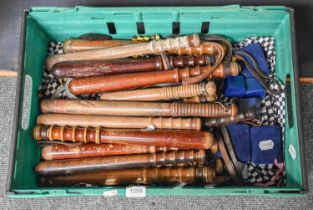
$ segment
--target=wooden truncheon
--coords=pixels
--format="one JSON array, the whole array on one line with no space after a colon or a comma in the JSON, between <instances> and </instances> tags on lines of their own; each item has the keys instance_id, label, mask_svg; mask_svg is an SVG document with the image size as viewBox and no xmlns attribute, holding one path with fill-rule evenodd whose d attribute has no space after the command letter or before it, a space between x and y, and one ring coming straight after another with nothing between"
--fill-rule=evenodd
<instances>
[{"instance_id":1,"label":"wooden truncheon","mask_svg":"<svg viewBox=\"0 0 313 210\"><path fill-rule=\"evenodd\" d=\"M145 72L128 74L112 75L94 77L80 78L74 79L69 82L68 88L70 92L75 95L79 95L96 93L100 93L120 90L124 90L142 87L145 87L157 84L172 83L178 83L183 81L187 79L191 79L198 76L202 75L212 70L212 66L198 66L190 68L175 69L164 71ZM222 64L218 65L214 71L208 75L207 79L216 78L223 78L227 76L235 76L239 74L240 70L240 66L236 63L232 63L228 64Z\"/></svg>"},{"instance_id":2,"label":"wooden truncheon","mask_svg":"<svg viewBox=\"0 0 313 210\"><path fill-rule=\"evenodd\" d=\"M37 124L48 125L69 126L92 127L117 128L132 128L143 129L152 127L158 129L167 129L190 130L201 130L202 123L200 118L172 118L150 117L130 117L108 116L91 115L59 114L43 114L38 116L37 120Z\"/></svg>"},{"instance_id":3,"label":"wooden truncheon","mask_svg":"<svg viewBox=\"0 0 313 210\"><path fill-rule=\"evenodd\" d=\"M53 66L57 63L65 61L93 60L104 60L122 58L138 55L151 54L157 54L169 50L175 50L184 47L188 47L199 46L200 42L199 35L193 33L193 35L174 38L170 38L162 40L153 40L149 42L145 43L139 43L114 47L102 49L98 49L79 52L70 53L57 55L49 56L46 61L47 70L51 70Z\"/></svg>"},{"instance_id":4,"label":"wooden truncheon","mask_svg":"<svg viewBox=\"0 0 313 210\"><path fill-rule=\"evenodd\" d=\"M175 130L156 130L152 131L129 129L106 129L98 127L97 128L79 127L51 126L37 125L33 130L33 136L36 141L46 140L53 141L57 140L66 142L67 141L75 142L94 143L98 144L103 143L130 144L152 145L162 147L186 149L211 149L211 151L215 153L218 149L212 133L211 132L199 131Z\"/></svg>"},{"instance_id":5,"label":"wooden truncheon","mask_svg":"<svg viewBox=\"0 0 313 210\"><path fill-rule=\"evenodd\" d=\"M196 167L173 167L159 168L135 169L113 170L107 171L109 170L82 173L78 174L58 176L44 176L40 177L39 182L40 186L70 186L83 184L104 185L111 186L118 185L141 184L183 184L202 183L206 184L217 183L222 183L225 179L222 177L216 177L214 169L206 166L200 166Z\"/></svg>"},{"instance_id":6,"label":"wooden truncheon","mask_svg":"<svg viewBox=\"0 0 313 210\"><path fill-rule=\"evenodd\" d=\"M86 40L76 39L73 39L69 40L65 40L63 49L65 53L69 53L83 51L91 50L108 48L113 47L125 45L129 45L138 43L138 42L130 40ZM167 53L178 55L214 55L218 53L218 49L220 48L219 44L214 42L205 42L196 47L190 46L192 47L185 47L174 49L168 50Z\"/></svg>"},{"instance_id":7,"label":"wooden truncheon","mask_svg":"<svg viewBox=\"0 0 313 210\"><path fill-rule=\"evenodd\" d=\"M124 59L106 60L95 60L73 61L67 61L58 63L53 66L52 71L55 77L60 78L75 78L95 76L111 75L116 74L127 73L144 72L151 71L162 70L170 68L181 68L189 66L190 67L201 65L213 65L215 62L215 57L213 56L201 55L203 56L179 56L177 57L167 56L164 61L161 56L152 57L148 58Z\"/></svg>"},{"instance_id":8,"label":"wooden truncheon","mask_svg":"<svg viewBox=\"0 0 313 210\"><path fill-rule=\"evenodd\" d=\"M80 158L95 157L117 155L143 154L159 152L174 151L178 150L177 148L155 147L157 146L149 145L123 144L99 144L87 143L89 144L73 145L62 145L58 144L52 145L47 145L42 148L41 156L45 160L54 160L71 159Z\"/></svg>"},{"instance_id":9,"label":"wooden truncheon","mask_svg":"<svg viewBox=\"0 0 313 210\"><path fill-rule=\"evenodd\" d=\"M192 166L203 165L205 161L205 150L181 150L179 151L175 151L155 153L145 154L117 155L113 156L86 158L73 159L59 160L43 161L38 164L35 169L36 173L43 175L59 175L72 174L90 171L119 169L138 168L158 167L165 166Z\"/></svg>"},{"instance_id":10,"label":"wooden truncheon","mask_svg":"<svg viewBox=\"0 0 313 210\"><path fill-rule=\"evenodd\" d=\"M109 101L80 100L66 100L60 99L52 100L43 100L40 105L42 113L54 113L75 114L94 115L129 116L150 116L154 117L158 116L187 117L211 117L213 118L231 116L236 116L238 111L237 105L233 104L227 108L223 104L217 103L196 104L190 103L187 104L183 103L164 103L142 102Z\"/></svg>"},{"instance_id":11,"label":"wooden truncheon","mask_svg":"<svg viewBox=\"0 0 313 210\"><path fill-rule=\"evenodd\" d=\"M200 95L208 96L208 98L216 98L216 84L212 81L210 81L206 84L197 84L185 85L174 87L150 88L138 90L123 91L117 92L103 93L101 96L101 100L105 100L134 101L150 101L173 100L177 100L183 98L188 98Z\"/></svg>"}]
</instances>

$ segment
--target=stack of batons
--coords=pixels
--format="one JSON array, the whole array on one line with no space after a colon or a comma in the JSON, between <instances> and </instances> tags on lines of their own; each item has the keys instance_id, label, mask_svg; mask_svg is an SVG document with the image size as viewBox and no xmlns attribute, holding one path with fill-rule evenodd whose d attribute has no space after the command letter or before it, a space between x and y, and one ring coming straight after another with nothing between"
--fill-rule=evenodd
<instances>
[{"instance_id":1,"label":"stack of batons","mask_svg":"<svg viewBox=\"0 0 313 210\"><path fill-rule=\"evenodd\" d=\"M35 168L41 186L75 186L84 184L95 185L120 185L139 184L152 185L195 184L225 184L232 175L228 166L229 162L223 139L214 131L220 126L245 119L246 115L237 115L237 104L224 104L218 101L216 81L229 76L237 76L241 67L230 59L225 59L230 47L221 41L204 41L196 34L191 35L143 42L127 40L67 40L64 44L64 54L48 56L46 63L47 68L58 78L69 78L66 89L71 99L43 99L40 104L41 114L37 119L37 125L33 130L33 136L42 146L42 160ZM100 93L100 100L83 100L80 95Z\"/></svg>"}]
</instances>

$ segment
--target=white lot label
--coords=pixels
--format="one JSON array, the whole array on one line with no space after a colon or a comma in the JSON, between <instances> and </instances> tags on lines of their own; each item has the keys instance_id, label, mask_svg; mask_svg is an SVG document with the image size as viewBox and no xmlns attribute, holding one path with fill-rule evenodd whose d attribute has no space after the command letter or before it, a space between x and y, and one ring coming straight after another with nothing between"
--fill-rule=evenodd
<instances>
[{"instance_id":1,"label":"white lot label","mask_svg":"<svg viewBox=\"0 0 313 210\"><path fill-rule=\"evenodd\" d=\"M106 197L111 197L119 195L118 194L117 190L109 190L111 191L107 191L103 192L103 196Z\"/></svg>"},{"instance_id":2,"label":"white lot label","mask_svg":"<svg viewBox=\"0 0 313 210\"><path fill-rule=\"evenodd\" d=\"M274 142L270 139L268 140L264 140L260 142L259 143L259 147L262 151L266 150L270 150L273 149L274 145Z\"/></svg>"},{"instance_id":3,"label":"white lot label","mask_svg":"<svg viewBox=\"0 0 313 210\"><path fill-rule=\"evenodd\" d=\"M134 197L132 198L139 197L145 197L146 195L146 187L144 186L133 186L129 187L126 187L126 197Z\"/></svg>"}]
</instances>

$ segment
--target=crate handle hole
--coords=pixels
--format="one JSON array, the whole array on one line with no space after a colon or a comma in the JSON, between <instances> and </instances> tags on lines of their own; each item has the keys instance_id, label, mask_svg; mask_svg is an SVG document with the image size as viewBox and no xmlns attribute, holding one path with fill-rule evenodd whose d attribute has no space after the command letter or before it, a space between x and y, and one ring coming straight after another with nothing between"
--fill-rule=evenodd
<instances>
[{"instance_id":1,"label":"crate handle hole","mask_svg":"<svg viewBox=\"0 0 313 210\"><path fill-rule=\"evenodd\" d=\"M201 29L201 34L208 34L210 25L210 22L202 22Z\"/></svg>"},{"instance_id":2,"label":"crate handle hole","mask_svg":"<svg viewBox=\"0 0 313 210\"><path fill-rule=\"evenodd\" d=\"M31 103L32 87L32 77L29 75L27 75L25 76L24 85L23 102L22 107L22 113L21 126L23 130L27 130L29 126L30 112Z\"/></svg>"},{"instance_id":3,"label":"crate handle hole","mask_svg":"<svg viewBox=\"0 0 313 210\"><path fill-rule=\"evenodd\" d=\"M145 29L144 22L138 22L136 23L137 29L138 34L145 34Z\"/></svg>"},{"instance_id":4,"label":"crate handle hole","mask_svg":"<svg viewBox=\"0 0 313 210\"><path fill-rule=\"evenodd\" d=\"M116 34L117 33L116 30L115 24L112 22L107 22L107 27L110 34Z\"/></svg>"},{"instance_id":5,"label":"crate handle hole","mask_svg":"<svg viewBox=\"0 0 313 210\"><path fill-rule=\"evenodd\" d=\"M286 79L285 90L287 102L287 106L288 120L288 124L289 128L292 128L294 124L293 113L292 99L291 88L291 81L290 74L287 74Z\"/></svg>"},{"instance_id":6,"label":"crate handle hole","mask_svg":"<svg viewBox=\"0 0 313 210\"><path fill-rule=\"evenodd\" d=\"M179 34L180 32L180 22L173 22L172 25L172 34Z\"/></svg>"}]
</instances>

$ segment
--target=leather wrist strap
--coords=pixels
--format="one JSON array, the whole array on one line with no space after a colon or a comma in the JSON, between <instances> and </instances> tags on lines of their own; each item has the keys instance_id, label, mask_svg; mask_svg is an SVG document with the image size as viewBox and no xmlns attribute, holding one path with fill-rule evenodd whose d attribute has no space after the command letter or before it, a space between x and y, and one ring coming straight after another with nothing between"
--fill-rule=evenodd
<instances>
[{"instance_id":1,"label":"leather wrist strap","mask_svg":"<svg viewBox=\"0 0 313 210\"><path fill-rule=\"evenodd\" d=\"M241 174L244 167L244 164L238 161L234 150L233 147L231 139L227 130L225 126L221 126L220 129L224 142L225 145L229 155L234 165L236 171L239 176Z\"/></svg>"},{"instance_id":2,"label":"leather wrist strap","mask_svg":"<svg viewBox=\"0 0 313 210\"><path fill-rule=\"evenodd\" d=\"M236 184L241 185L242 183L240 173L239 175L237 171L235 165L233 162L225 144L222 133L219 129L215 131L216 137L218 143L219 149L222 155L223 160L230 175L233 179Z\"/></svg>"},{"instance_id":3,"label":"leather wrist strap","mask_svg":"<svg viewBox=\"0 0 313 210\"><path fill-rule=\"evenodd\" d=\"M281 93L281 88L280 84L276 79L272 78L265 74L263 72L259 66L257 62L253 56L243 50L239 49L238 49L233 53L235 53L235 57L243 62L252 75L256 78L268 93L272 95L277 95ZM249 59L252 63L252 65L249 63L245 57L248 57Z\"/></svg>"}]
</instances>

